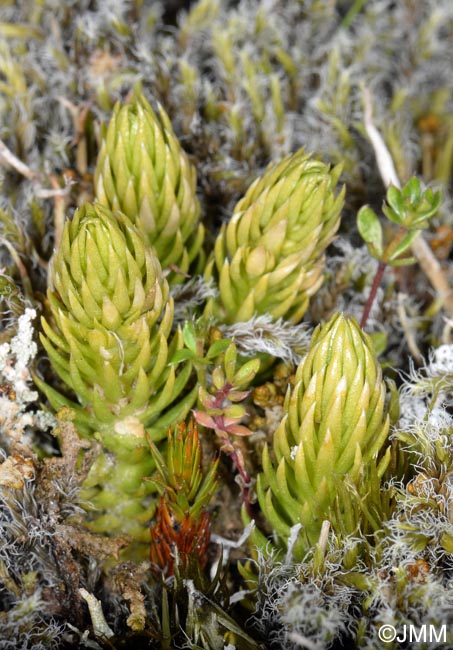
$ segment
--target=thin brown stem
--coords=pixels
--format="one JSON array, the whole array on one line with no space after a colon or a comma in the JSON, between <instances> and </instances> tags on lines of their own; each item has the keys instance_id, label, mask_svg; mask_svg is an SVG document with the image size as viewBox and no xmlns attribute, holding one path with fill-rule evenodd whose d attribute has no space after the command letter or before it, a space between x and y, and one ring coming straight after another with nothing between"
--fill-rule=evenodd
<instances>
[{"instance_id":1,"label":"thin brown stem","mask_svg":"<svg viewBox=\"0 0 453 650\"><path fill-rule=\"evenodd\" d=\"M379 287L381 283L383 275L387 265L384 262L380 261L377 270L365 308L362 317L360 325L363 330L366 325L369 315Z\"/></svg>"}]
</instances>

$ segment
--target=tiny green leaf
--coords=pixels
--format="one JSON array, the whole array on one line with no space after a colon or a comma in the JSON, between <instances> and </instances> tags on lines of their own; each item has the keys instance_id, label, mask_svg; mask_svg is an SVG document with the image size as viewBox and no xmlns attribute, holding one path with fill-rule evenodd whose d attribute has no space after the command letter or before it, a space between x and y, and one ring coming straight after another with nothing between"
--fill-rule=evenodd
<instances>
[{"instance_id":1,"label":"tiny green leaf","mask_svg":"<svg viewBox=\"0 0 453 650\"><path fill-rule=\"evenodd\" d=\"M384 332L379 331L370 334L370 337L373 343L374 348L377 355L384 353L387 347L388 339L388 335Z\"/></svg>"},{"instance_id":2,"label":"tiny green leaf","mask_svg":"<svg viewBox=\"0 0 453 650\"><path fill-rule=\"evenodd\" d=\"M253 379L258 371L260 366L260 362L257 358L249 361L241 367L235 375L232 382L234 386L239 386L250 383Z\"/></svg>"},{"instance_id":3,"label":"tiny green leaf","mask_svg":"<svg viewBox=\"0 0 453 650\"><path fill-rule=\"evenodd\" d=\"M228 392L228 399L233 402L238 402L242 401L250 394L250 390L242 391L232 390Z\"/></svg>"},{"instance_id":4,"label":"tiny green leaf","mask_svg":"<svg viewBox=\"0 0 453 650\"><path fill-rule=\"evenodd\" d=\"M237 354L236 348L234 344L235 343L231 343L227 349L225 353L225 358L224 363L226 375L227 379L230 384L234 385L234 374L236 366Z\"/></svg>"},{"instance_id":5,"label":"tiny green leaf","mask_svg":"<svg viewBox=\"0 0 453 650\"><path fill-rule=\"evenodd\" d=\"M225 417L230 418L239 419L245 416L246 414L246 409L242 406L238 404L234 404L229 406L224 409L224 413Z\"/></svg>"},{"instance_id":6,"label":"tiny green leaf","mask_svg":"<svg viewBox=\"0 0 453 650\"><path fill-rule=\"evenodd\" d=\"M382 209L383 214L392 222L398 225L403 225L405 220L404 218L407 214L405 210L402 215L403 216L399 216L398 213L393 210L393 208L384 202Z\"/></svg>"},{"instance_id":7,"label":"tiny green leaf","mask_svg":"<svg viewBox=\"0 0 453 650\"><path fill-rule=\"evenodd\" d=\"M405 252L409 249L413 242L418 236L421 232L418 230L409 230L399 243L392 253L389 259L389 263L391 264Z\"/></svg>"},{"instance_id":8,"label":"tiny green leaf","mask_svg":"<svg viewBox=\"0 0 453 650\"><path fill-rule=\"evenodd\" d=\"M221 367L219 366L215 368L214 369L212 373L212 380L214 385L217 390L222 390L225 384L225 376L223 371Z\"/></svg>"},{"instance_id":9,"label":"tiny green leaf","mask_svg":"<svg viewBox=\"0 0 453 650\"><path fill-rule=\"evenodd\" d=\"M405 217L407 210L401 190L394 185L390 185L387 191L386 200L389 206L390 206L397 217L396 223L398 223Z\"/></svg>"},{"instance_id":10,"label":"tiny green leaf","mask_svg":"<svg viewBox=\"0 0 453 650\"><path fill-rule=\"evenodd\" d=\"M174 365L179 363L190 359L194 359L195 355L194 354L191 350L186 349L182 349L175 352L175 353L172 357L168 363L170 364L168 365Z\"/></svg>"},{"instance_id":11,"label":"tiny green leaf","mask_svg":"<svg viewBox=\"0 0 453 650\"><path fill-rule=\"evenodd\" d=\"M446 550L446 552L450 554L453 553L453 536L447 533L444 533L441 537L440 542L441 546Z\"/></svg>"},{"instance_id":12,"label":"tiny green leaf","mask_svg":"<svg viewBox=\"0 0 453 650\"><path fill-rule=\"evenodd\" d=\"M411 265L417 262L416 258L414 257L408 257L406 258L402 258L395 260L394 260L389 263L393 266L406 266Z\"/></svg>"},{"instance_id":13,"label":"tiny green leaf","mask_svg":"<svg viewBox=\"0 0 453 650\"><path fill-rule=\"evenodd\" d=\"M421 187L419 179L414 175L405 185L402 191L402 195L404 199L408 199L409 203L414 207L420 201L421 195Z\"/></svg>"},{"instance_id":14,"label":"tiny green leaf","mask_svg":"<svg viewBox=\"0 0 453 650\"><path fill-rule=\"evenodd\" d=\"M196 355L197 349L197 340L193 323L188 321L186 321L183 328L183 338L185 346Z\"/></svg>"},{"instance_id":15,"label":"tiny green leaf","mask_svg":"<svg viewBox=\"0 0 453 650\"><path fill-rule=\"evenodd\" d=\"M364 206L359 211L357 217L357 224L359 232L369 249L371 254L378 259L382 256L383 250L383 242L382 227L379 218L369 206Z\"/></svg>"},{"instance_id":16,"label":"tiny green leaf","mask_svg":"<svg viewBox=\"0 0 453 650\"><path fill-rule=\"evenodd\" d=\"M391 423L395 425L398 421L400 416L400 411L399 396L398 389L396 383L393 379L386 378L386 383L390 394L388 402L388 411Z\"/></svg>"},{"instance_id":17,"label":"tiny green leaf","mask_svg":"<svg viewBox=\"0 0 453 650\"><path fill-rule=\"evenodd\" d=\"M220 339L222 340L215 341L209 348L206 355L206 359L212 359L223 353L228 347L231 343L231 339Z\"/></svg>"}]
</instances>

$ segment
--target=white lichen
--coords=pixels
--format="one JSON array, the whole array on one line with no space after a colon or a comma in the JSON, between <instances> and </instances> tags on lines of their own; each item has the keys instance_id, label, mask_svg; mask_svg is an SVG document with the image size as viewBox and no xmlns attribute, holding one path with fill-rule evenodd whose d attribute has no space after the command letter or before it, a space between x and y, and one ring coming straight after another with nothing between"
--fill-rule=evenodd
<instances>
[{"instance_id":1,"label":"white lichen","mask_svg":"<svg viewBox=\"0 0 453 650\"><path fill-rule=\"evenodd\" d=\"M10 383L17 394L25 394L26 401L31 401L37 398L37 394L29 390L27 383L31 378L29 368L30 363L34 358L37 352L37 346L33 339L33 331L32 322L36 315L36 310L27 308L24 314L19 318L17 334L12 338L10 343L4 343L0 345L0 373L7 382Z\"/></svg>"},{"instance_id":2,"label":"white lichen","mask_svg":"<svg viewBox=\"0 0 453 650\"><path fill-rule=\"evenodd\" d=\"M297 365L308 349L311 336L311 332L305 324L293 325L281 319L274 321L270 315L254 316L251 320L244 322L238 322L231 325L222 325L220 329L225 337L233 339L239 352L248 357L263 353Z\"/></svg>"},{"instance_id":3,"label":"white lichen","mask_svg":"<svg viewBox=\"0 0 453 650\"><path fill-rule=\"evenodd\" d=\"M31 365L37 353L37 346L33 339L34 331L32 323L37 314L34 309L27 308L23 315L19 317L17 333L10 341L0 345L0 381L4 387L4 393L0 398L0 432L5 440L6 447L27 444L24 439L25 429L34 427L39 430L45 430L55 424L55 418L50 414L36 408L32 408L34 403L38 400L38 393L30 388L32 382Z\"/></svg>"}]
</instances>

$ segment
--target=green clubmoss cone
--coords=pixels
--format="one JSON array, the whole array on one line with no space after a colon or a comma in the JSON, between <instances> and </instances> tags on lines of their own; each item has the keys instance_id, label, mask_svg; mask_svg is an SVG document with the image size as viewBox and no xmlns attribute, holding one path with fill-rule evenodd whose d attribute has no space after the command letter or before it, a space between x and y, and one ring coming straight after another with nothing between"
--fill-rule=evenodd
<instances>
[{"instance_id":1,"label":"green clubmoss cone","mask_svg":"<svg viewBox=\"0 0 453 650\"><path fill-rule=\"evenodd\" d=\"M170 269L169 282L181 281L195 260L197 269L203 262L202 244L204 237L204 227L199 223L200 208L196 193L196 172L175 136L169 119L163 108L159 106L159 117L142 96L137 95L131 104L122 106L116 104L113 116L105 132L95 171L95 189L97 201L113 210L121 210L143 233L154 248L163 269Z\"/></svg>"},{"instance_id":2,"label":"green clubmoss cone","mask_svg":"<svg viewBox=\"0 0 453 650\"><path fill-rule=\"evenodd\" d=\"M368 486L362 483L368 480L376 485L375 475L382 476L388 461L388 453L378 462L377 457L387 438L389 427L389 418L385 411L385 387L380 366L375 356L371 341L354 320L335 313L329 322L315 330L309 351L297 370L295 388L286 396L285 415L274 436L274 456L272 460L267 447L263 451L263 473L258 477L257 490L260 505L283 546L287 543L292 525L301 524L302 528L294 549L295 557L300 559L309 546L313 546L318 540L323 520L329 519L337 533L343 532L348 526L341 519L341 510L345 503L336 503L336 497L345 484L356 486L359 494L365 494ZM368 467L373 465L376 471L368 471Z\"/></svg>"},{"instance_id":3,"label":"green clubmoss cone","mask_svg":"<svg viewBox=\"0 0 453 650\"><path fill-rule=\"evenodd\" d=\"M272 167L251 185L245 196L239 201L229 222L223 226L216 241L214 258L205 273L208 278L215 274L218 280L220 295L218 304L211 300L209 307L223 322L230 323L248 320L255 314L269 314L275 319L282 317L295 323L301 320L308 306L310 296L314 294L322 283L323 254L339 226L340 214L344 200L344 188L336 197L334 193L341 170L340 165L333 169L300 150Z\"/></svg>"},{"instance_id":4,"label":"green clubmoss cone","mask_svg":"<svg viewBox=\"0 0 453 650\"><path fill-rule=\"evenodd\" d=\"M147 529L142 527L148 516L143 500L151 487L142 483L142 478L150 473L153 463L145 436L145 426L154 440L165 438L167 425L185 416L195 397L195 391L183 396L191 367L187 364L178 375L166 362L183 343L179 331L170 342L174 305L168 297L168 286L153 251L144 244L142 235L120 211L114 214L98 204L82 206L65 226L61 244L52 261L48 296L52 320L41 319L44 332L41 339L54 369L63 381L77 396L79 403L75 403L38 379L36 381L56 410L65 404L75 410L75 422L80 432L87 437L94 435L102 444L104 450L93 466L85 484L87 492L83 495L100 514L94 527L97 531L128 532L139 537Z\"/></svg>"}]
</instances>

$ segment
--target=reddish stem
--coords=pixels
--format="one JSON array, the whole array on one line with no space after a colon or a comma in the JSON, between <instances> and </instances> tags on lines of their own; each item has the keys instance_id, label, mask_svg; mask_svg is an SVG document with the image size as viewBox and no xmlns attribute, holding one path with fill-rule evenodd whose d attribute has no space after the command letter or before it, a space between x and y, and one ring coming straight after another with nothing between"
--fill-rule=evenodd
<instances>
[{"instance_id":1,"label":"reddish stem","mask_svg":"<svg viewBox=\"0 0 453 650\"><path fill-rule=\"evenodd\" d=\"M369 296L366 303L360 324L360 326L363 330L365 328L369 315L379 287L381 283L384 272L386 268L387 264L381 261L380 261L378 265L377 271L373 282Z\"/></svg>"},{"instance_id":2,"label":"reddish stem","mask_svg":"<svg viewBox=\"0 0 453 650\"><path fill-rule=\"evenodd\" d=\"M236 451L230 454L233 464L236 468L240 475L242 480L241 489L242 495L242 499L249 517L253 519L252 509L250 499L250 491L251 479L246 471L237 460L237 456Z\"/></svg>"}]
</instances>

